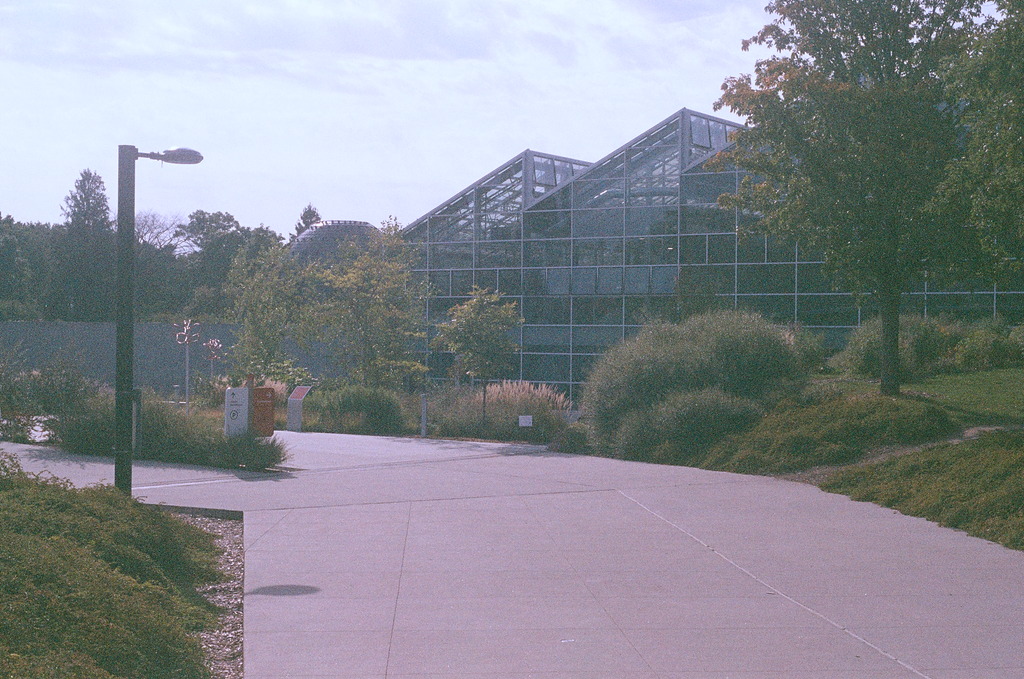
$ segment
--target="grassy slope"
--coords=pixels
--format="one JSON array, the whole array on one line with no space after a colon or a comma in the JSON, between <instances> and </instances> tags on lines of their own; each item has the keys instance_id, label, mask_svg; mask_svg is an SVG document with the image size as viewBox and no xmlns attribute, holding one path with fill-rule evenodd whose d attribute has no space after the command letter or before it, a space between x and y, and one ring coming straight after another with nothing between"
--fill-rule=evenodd
<instances>
[{"instance_id":1,"label":"grassy slope","mask_svg":"<svg viewBox=\"0 0 1024 679\"><path fill-rule=\"evenodd\" d=\"M919 516L1016 549L1024 549L1024 432L1010 431L987 434L976 440L954 445L940 445L871 465L847 468L821 484L823 489L889 507L909 515ZM1024 369L1017 368L958 375L944 375L904 386L909 391L928 394L932 402L942 406L963 426L1024 424Z\"/></svg>"}]
</instances>

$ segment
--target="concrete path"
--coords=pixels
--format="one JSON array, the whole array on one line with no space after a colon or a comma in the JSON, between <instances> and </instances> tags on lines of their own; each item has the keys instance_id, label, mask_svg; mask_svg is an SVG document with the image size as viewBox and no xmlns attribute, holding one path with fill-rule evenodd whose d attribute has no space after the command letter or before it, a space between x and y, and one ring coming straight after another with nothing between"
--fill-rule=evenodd
<instances>
[{"instance_id":1,"label":"concrete path","mask_svg":"<svg viewBox=\"0 0 1024 679\"><path fill-rule=\"evenodd\" d=\"M149 502L244 510L246 543L245 666L247 679L313 678L604 679L622 678L711 679L1019 679L1024 676L1024 555L896 512L822 492L814 487L765 478L563 455L527 446L284 433L294 471L270 475L223 472L141 462L135 468L135 493ZM19 454L28 470L46 469L82 484L113 479L110 461L69 457L49 449L2 444Z\"/></svg>"}]
</instances>

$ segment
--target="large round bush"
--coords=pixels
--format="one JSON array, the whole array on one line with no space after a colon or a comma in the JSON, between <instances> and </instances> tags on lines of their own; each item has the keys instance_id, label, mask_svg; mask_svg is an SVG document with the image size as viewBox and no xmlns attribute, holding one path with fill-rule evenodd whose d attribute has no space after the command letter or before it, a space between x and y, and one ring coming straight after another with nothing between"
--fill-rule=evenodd
<instances>
[{"instance_id":1,"label":"large round bush","mask_svg":"<svg viewBox=\"0 0 1024 679\"><path fill-rule=\"evenodd\" d=\"M607 446L616 447L619 427L634 413L649 413L670 395L716 388L725 394L766 404L772 401L783 391L804 382L807 371L791 341L792 335L769 323L760 315L739 311L719 311L692 317L678 325L664 324L648 326L635 336L608 351L596 364L584 388L582 404L593 425L598 442Z\"/></svg>"}]
</instances>

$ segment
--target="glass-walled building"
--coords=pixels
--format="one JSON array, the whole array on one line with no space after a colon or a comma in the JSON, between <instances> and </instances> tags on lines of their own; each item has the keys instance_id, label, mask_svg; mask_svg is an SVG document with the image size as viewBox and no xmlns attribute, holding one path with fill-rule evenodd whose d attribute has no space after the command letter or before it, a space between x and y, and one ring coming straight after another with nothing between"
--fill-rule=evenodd
<instances>
[{"instance_id":1,"label":"glass-walled building","mask_svg":"<svg viewBox=\"0 0 1024 679\"><path fill-rule=\"evenodd\" d=\"M844 334L873 312L846 293L834 291L814 253L802 252L797 245L762 237L736 237L741 213L717 207L718 195L736 190L741 173L730 169L708 170L706 161L729 144L738 124L684 109L593 164L527 150L407 227L403 236L418 249L422 273L430 281L429 321L445 321L448 309L466 299L474 286L499 291L518 304L525 321L519 341L523 348L518 378L560 386L573 400L597 356L653 318L670 318L677 303L677 289L714 296L728 305L756 310L776 322L795 322L833 334ZM934 292L924 284L907 295L906 310L930 313L953 310L974 317L999 313L1012 322L1021 322L1023 298L1017 293L962 290ZM430 353L427 360L433 377L445 377L452 361L450 354Z\"/></svg>"}]
</instances>

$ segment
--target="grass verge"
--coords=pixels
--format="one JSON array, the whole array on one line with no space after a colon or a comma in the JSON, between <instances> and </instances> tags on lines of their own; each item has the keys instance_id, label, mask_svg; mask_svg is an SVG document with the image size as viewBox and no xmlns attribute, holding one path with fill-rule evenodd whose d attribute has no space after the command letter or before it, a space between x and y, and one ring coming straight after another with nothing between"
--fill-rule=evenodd
<instances>
[{"instance_id":1,"label":"grass verge","mask_svg":"<svg viewBox=\"0 0 1024 679\"><path fill-rule=\"evenodd\" d=\"M913 516L922 517L1014 549L1024 549L1024 431L990 433L965 443L940 445L868 466L842 470L820 485L824 490L847 495L856 500L873 502Z\"/></svg>"}]
</instances>

